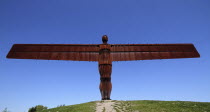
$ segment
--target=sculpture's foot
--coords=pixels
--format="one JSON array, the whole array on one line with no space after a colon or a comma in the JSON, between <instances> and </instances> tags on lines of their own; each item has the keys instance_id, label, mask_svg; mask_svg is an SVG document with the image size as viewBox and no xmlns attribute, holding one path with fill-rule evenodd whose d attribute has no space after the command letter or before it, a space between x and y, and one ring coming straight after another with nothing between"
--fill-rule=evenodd
<instances>
[{"instance_id":1,"label":"sculpture's foot","mask_svg":"<svg viewBox=\"0 0 210 112\"><path fill-rule=\"evenodd\" d=\"M109 98L102 98L102 100L112 100Z\"/></svg>"}]
</instances>

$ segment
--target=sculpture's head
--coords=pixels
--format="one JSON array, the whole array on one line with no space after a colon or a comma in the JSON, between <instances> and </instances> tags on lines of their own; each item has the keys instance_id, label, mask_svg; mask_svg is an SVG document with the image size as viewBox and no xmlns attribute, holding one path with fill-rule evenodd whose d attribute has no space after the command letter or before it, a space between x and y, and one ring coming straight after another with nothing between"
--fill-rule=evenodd
<instances>
[{"instance_id":1,"label":"sculpture's head","mask_svg":"<svg viewBox=\"0 0 210 112\"><path fill-rule=\"evenodd\" d=\"M108 39L107 35L103 35L102 38L103 44L107 44Z\"/></svg>"}]
</instances>

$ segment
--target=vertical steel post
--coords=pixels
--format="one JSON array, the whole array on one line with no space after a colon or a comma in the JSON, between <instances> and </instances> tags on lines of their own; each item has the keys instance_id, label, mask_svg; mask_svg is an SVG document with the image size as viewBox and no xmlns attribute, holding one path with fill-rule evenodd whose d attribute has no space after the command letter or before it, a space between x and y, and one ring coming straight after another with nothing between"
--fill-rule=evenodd
<instances>
[{"instance_id":1,"label":"vertical steel post","mask_svg":"<svg viewBox=\"0 0 210 112\"><path fill-rule=\"evenodd\" d=\"M99 58L98 64L99 64L100 81L99 89L100 89L102 100L110 100L110 98L112 87L111 79L112 65L112 61L110 53L110 49L111 47L108 43L107 45L108 38L107 36L103 36L102 38L103 44L100 45Z\"/></svg>"}]
</instances>

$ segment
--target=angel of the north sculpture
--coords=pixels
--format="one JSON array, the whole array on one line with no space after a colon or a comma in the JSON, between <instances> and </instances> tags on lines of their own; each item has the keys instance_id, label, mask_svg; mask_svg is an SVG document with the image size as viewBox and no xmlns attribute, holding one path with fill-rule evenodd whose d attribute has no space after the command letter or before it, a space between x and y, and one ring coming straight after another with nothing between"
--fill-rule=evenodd
<instances>
[{"instance_id":1,"label":"angel of the north sculpture","mask_svg":"<svg viewBox=\"0 0 210 112\"><path fill-rule=\"evenodd\" d=\"M102 99L103 100L110 100L110 98L112 87L111 79L112 65L112 61L122 61L141 60L164 59L187 58L196 58L200 56L193 44L107 44L108 38L105 34L102 38L103 44L14 44L7 56L7 58L24 59L32 59L55 60L61 60L84 61L97 61L99 69L100 77L100 83L99 87Z\"/></svg>"}]
</instances>

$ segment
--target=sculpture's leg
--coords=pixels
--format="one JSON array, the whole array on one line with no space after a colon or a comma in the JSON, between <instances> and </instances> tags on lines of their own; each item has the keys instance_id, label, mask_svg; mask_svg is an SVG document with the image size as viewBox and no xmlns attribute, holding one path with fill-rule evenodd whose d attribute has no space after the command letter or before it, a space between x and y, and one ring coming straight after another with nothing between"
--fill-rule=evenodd
<instances>
[{"instance_id":1,"label":"sculpture's leg","mask_svg":"<svg viewBox=\"0 0 210 112\"><path fill-rule=\"evenodd\" d=\"M112 65L110 64L99 64L100 80L100 84L99 86L102 98L102 100L110 100L111 90L112 90L111 77Z\"/></svg>"}]
</instances>

